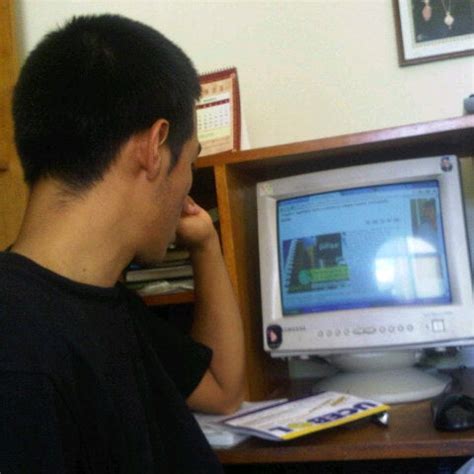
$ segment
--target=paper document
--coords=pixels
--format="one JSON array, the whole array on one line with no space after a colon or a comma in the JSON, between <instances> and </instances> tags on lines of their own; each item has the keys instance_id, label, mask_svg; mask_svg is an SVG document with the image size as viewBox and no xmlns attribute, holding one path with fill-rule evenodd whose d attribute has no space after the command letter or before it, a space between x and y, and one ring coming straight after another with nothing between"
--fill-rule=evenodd
<instances>
[{"instance_id":1,"label":"paper document","mask_svg":"<svg viewBox=\"0 0 474 474\"><path fill-rule=\"evenodd\" d=\"M323 392L319 394L291 401L286 401L253 410L244 414L238 414L220 421L223 425L241 434L252 435L266 439L278 441L289 440L305 435L351 422L364 418L384 414L389 410L389 406L372 400L368 400L351 395L334 392Z\"/></svg>"},{"instance_id":2,"label":"paper document","mask_svg":"<svg viewBox=\"0 0 474 474\"><path fill-rule=\"evenodd\" d=\"M236 445L249 437L249 434L242 434L228 428L221 423L222 420L229 417L225 415L212 415L200 413L193 413L198 423L210 445L217 448L227 448ZM286 399L278 399L276 400L270 400L259 402L243 402L241 408L236 412L234 416L244 414L258 409L286 401Z\"/></svg>"}]
</instances>

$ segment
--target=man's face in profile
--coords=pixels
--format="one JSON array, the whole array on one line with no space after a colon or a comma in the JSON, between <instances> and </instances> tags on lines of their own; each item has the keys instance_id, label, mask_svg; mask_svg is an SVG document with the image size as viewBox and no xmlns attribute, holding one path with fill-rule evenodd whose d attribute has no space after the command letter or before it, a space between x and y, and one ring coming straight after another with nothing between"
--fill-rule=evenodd
<instances>
[{"instance_id":1,"label":"man's face in profile","mask_svg":"<svg viewBox=\"0 0 474 474\"><path fill-rule=\"evenodd\" d=\"M197 136L196 116L194 112L194 129L191 138L185 142L175 165L171 169L171 152L168 148L168 164L163 170L163 178L156 183L156 205L152 211L148 225L149 235L146 241L146 248L140 249L137 256L137 260L146 265L152 265L162 260L169 244L176 240L176 230L183 211L183 207L191 188L193 180L193 166L199 154L201 148Z\"/></svg>"}]
</instances>

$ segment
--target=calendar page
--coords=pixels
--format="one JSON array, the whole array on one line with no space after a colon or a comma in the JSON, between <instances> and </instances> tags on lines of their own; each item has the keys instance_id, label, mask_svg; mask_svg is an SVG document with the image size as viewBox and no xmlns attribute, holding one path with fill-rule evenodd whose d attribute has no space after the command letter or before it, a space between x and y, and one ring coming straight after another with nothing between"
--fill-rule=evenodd
<instances>
[{"instance_id":1,"label":"calendar page","mask_svg":"<svg viewBox=\"0 0 474 474\"><path fill-rule=\"evenodd\" d=\"M201 98L197 105L197 115L198 137L202 147L201 156L240 149L240 103L236 68L233 68L204 75L200 77L202 90Z\"/></svg>"}]
</instances>

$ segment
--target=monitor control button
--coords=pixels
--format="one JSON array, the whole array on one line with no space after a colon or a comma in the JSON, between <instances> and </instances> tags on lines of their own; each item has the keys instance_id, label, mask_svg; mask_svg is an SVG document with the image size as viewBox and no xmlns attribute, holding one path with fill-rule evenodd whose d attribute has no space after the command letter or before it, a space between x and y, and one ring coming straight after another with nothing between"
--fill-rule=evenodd
<instances>
[{"instance_id":1,"label":"monitor control button","mask_svg":"<svg viewBox=\"0 0 474 474\"><path fill-rule=\"evenodd\" d=\"M445 330L444 320L433 320L432 323L432 328L433 332L444 332Z\"/></svg>"},{"instance_id":2,"label":"monitor control button","mask_svg":"<svg viewBox=\"0 0 474 474\"><path fill-rule=\"evenodd\" d=\"M341 332L338 328L337 330L336 328L335 333L336 336L340 336L341 334Z\"/></svg>"},{"instance_id":3,"label":"monitor control button","mask_svg":"<svg viewBox=\"0 0 474 474\"><path fill-rule=\"evenodd\" d=\"M344 329L344 335L348 336L350 334L350 330L348 329Z\"/></svg>"},{"instance_id":4,"label":"monitor control button","mask_svg":"<svg viewBox=\"0 0 474 474\"><path fill-rule=\"evenodd\" d=\"M399 332L403 332L405 328L404 327L403 325L399 325L397 328L397 329Z\"/></svg>"},{"instance_id":5,"label":"monitor control button","mask_svg":"<svg viewBox=\"0 0 474 474\"><path fill-rule=\"evenodd\" d=\"M363 331L364 331L364 334L374 334L376 332L376 328L374 327L365 327Z\"/></svg>"},{"instance_id":6,"label":"monitor control button","mask_svg":"<svg viewBox=\"0 0 474 474\"><path fill-rule=\"evenodd\" d=\"M326 336L329 337L331 337L333 334L332 330L327 330L326 332Z\"/></svg>"},{"instance_id":7,"label":"monitor control button","mask_svg":"<svg viewBox=\"0 0 474 474\"><path fill-rule=\"evenodd\" d=\"M407 329L410 333L411 332L414 330L414 326L410 324L408 326L407 324Z\"/></svg>"},{"instance_id":8,"label":"monitor control button","mask_svg":"<svg viewBox=\"0 0 474 474\"><path fill-rule=\"evenodd\" d=\"M394 332L395 328L394 326L389 326L388 329L389 332L392 333Z\"/></svg>"},{"instance_id":9,"label":"monitor control button","mask_svg":"<svg viewBox=\"0 0 474 474\"><path fill-rule=\"evenodd\" d=\"M379 328L379 332L381 333L385 333L386 329L387 328L383 326Z\"/></svg>"},{"instance_id":10,"label":"monitor control button","mask_svg":"<svg viewBox=\"0 0 474 474\"><path fill-rule=\"evenodd\" d=\"M364 334L364 328L354 328L352 331L353 334L356 335L360 335Z\"/></svg>"},{"instance_id":11,"label":"monitor control button","mask_svg":"<svg viewBox=\"0 0 474 474\"><path fill-rule=\"evenodd\" d=\"M317 335L319 336L317 337L323 337L324 335L323 331L319 330L321 331L318 331Z\"/></svg>"}]
</instances>

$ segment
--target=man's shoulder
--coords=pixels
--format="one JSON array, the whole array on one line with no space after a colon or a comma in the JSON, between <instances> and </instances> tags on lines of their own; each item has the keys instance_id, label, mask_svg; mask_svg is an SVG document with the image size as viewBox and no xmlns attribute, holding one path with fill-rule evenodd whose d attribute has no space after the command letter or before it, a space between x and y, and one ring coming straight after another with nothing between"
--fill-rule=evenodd
<instances>
[{"instance_id":1,"label":"man's shoulder","mask_svg":"<svg viewBox=\"0 0 474 474\"><path fill-rule=\"evenodd\" d=\"M29 308L35 313L41 310L41 306L40 301L44 299L39 297L44 294L44 288L31 272L29 269L20 265L8 254L0 253L0 316L5 316L5 311L9 310L8 313L21 311L26 317Z\"/></svg>"},{"instance_id":2,"label":"man's shoulder","mask_svg":"<svg viewBox=\"0 0 474 474\"><path fill-rule=\"evenodd\" d=\"M43 282L28 266L11 254L0 253L0 369L25 370L41 370L47 365L51 355L54 351L61 352L59 341L61 329L55 322L59 302L48 287L47 282Z\"/></svg>"},{"instance_id":3,"label":"man's shoulder","mask_svg":"<svg viewBox=\"0 0 474 474\"><path fill-rule=\"evenodd\" d=\"M88 311L92 311L94 302L101 302L105 304L109 302L114 303L119 291L114 288L102 288L76 282L52 271L23 256L0 252L0 303L12 307L22 307L25 311L31 308L35 314L41 311L51 313L53 308L63 314L70 306L80 310L83 304L87 306Z\"/></svg>"},{"instance_id":4,"label":"man's shoulder","mask_svg":"<svg viewBox=\"0 0 474 474\"><path fill-rule=\"evenodd\" d=\"M3 285L7 285L9 286L14 285L31 286L34 281L31 277L34 276L35 265L28 259L19 255L7 252L0 252L0 280Z\"/></svg>"}]
</instances>

